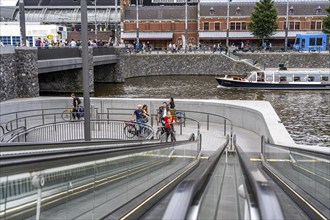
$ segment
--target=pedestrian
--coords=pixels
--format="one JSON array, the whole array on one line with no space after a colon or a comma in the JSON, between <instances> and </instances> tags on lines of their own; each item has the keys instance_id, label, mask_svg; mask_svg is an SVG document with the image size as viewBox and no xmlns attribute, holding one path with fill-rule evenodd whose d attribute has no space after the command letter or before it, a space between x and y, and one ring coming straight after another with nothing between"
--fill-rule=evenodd
<instances>
[{"instance_id":1,"label":"pedestrian","mask_svg":"<svg viewBox=\"0 0 330 220\"><path fill-rule=\"evenodd\" d=\"M174 117L172 116L170 111L168 111L167 114L168 115L164 117L165 125L166 138L166 142L168 142L168 138L171 134L171 142L174 141L176 141L175 133L173 124L174 120Z\"/></svg>"},{"instance_id":2,"label":"pedestrian","mask_svg":"<svg viewBox=\"0 0 330 220\"><path fill-rule=\"evenodd\" d=\"M142 118L142 121L145 125L149 120L149 116L148 107L145 103L142 108L142 109L144 112L144 114Z\"/></svg>"},{"instance_id":3,"label":"pedestrian","mask_svg":"<svg viewBox=\"0 0 330 220\"><path fill-rule=\"evenodd\" d=\"M80 107L81 101L79 98L79 97L76 96L75 93L73 93L71 94L72 102L72 116L74 121L77 117L78 120L80 120L79 105Z\"/></svg>"},{"instance_id":4,"label":"pedestrian","mask_svg":"<svg viewBox=\"0 0 330 220\"><path fill-rule=\"evenodd\" d=\"M168 107L169 105L169 110L171 113L171 115L175 117L175 122L176 120L176 116L175 107L175 103L173 97L170 97L170 101Z\"/></svg>"},{"instance_id":5,"label":"pedestrian","mask_svg":"<svg viewBox=\"0 0 330 220\"><path fill-rule=\"evenodd\" d=\"M141 135L142 131L143 124L142 119L144 115L145 115L143 110L142 109L142 105L139 104L137 107L137 109L133 112L132 117L132 121L135 121L139 126L139 131L138 129L139 136Z\"/></svg>"},{"instance_id":6,"label":"pedestrian","mask_svg":"<svg viewBox=\"0 0 330 220\"><path fill-rule=\"evenodd\" d=\"M163 102L161 108L160 106L157 112L157 120L158 124L160 122L162 122L163 126L164 124L163 118L167 115L167 113L169 110L168 106L166 102Z\"/></svg>"}]
</instances>

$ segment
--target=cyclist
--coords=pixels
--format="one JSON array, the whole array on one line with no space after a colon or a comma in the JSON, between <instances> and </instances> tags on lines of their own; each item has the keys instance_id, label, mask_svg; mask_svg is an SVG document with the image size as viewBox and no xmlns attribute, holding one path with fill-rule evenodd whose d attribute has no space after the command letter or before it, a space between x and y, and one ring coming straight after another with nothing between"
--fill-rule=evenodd
<instances>
[{"instance_id":1,"label":"cyclist","mask_svg":"<svg viewBox=\"0 0 330 220\"><path fill-rule=\"evenodd\" d=\"M80 98L76 96L75 93L72 93L71 96L73 100L72 101L73 108L72 109L72 116L74 121L76 118L76 116L79 121L80 119L79 106L81 103L80 99L78 99Z\"/></svg>"},{"instance_id":2,"label":"cyclist","mask_svg":"<svg viewBox=\"0 0 330 220\"><path fill-rule=\"evenodd\" d=\"M139 135L141 135L143 124L143 120L142 122L143 116L147 116L146 115L143 109L142 110L142 105L139 104L137 107L137 109L133 112L132 117L132 121L136 121L134 122L138 123L139 127Z\"/></svg>"}]
</instances>

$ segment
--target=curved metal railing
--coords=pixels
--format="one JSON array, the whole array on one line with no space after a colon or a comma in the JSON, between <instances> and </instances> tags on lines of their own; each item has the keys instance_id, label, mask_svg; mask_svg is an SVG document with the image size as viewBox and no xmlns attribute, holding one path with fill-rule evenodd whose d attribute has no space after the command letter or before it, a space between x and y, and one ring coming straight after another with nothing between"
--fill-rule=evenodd
<instances>
[{"instance_id":1,"label":"curved metal railing","mask_svg":"<svg viewBox=\"0 0 330 220\"><path fill-rule=\"evenodd\" d=\"M66 121L64 122L60 122L41 125L24 130L13 135L7 142L52 142L71 141L84 140L84 121L72 121L68 122ZM130 140L134 139L136 140L140 138L137 133L135 134L130 133L129 136L125 133L126 131L124 130L126 125L125 121L113 120L91 120L91 138L94 140ZM149 139L153 138L154 134L153 128L147 125L143 126L145 136L142 138Z\"/></svg>"}]
</instances>

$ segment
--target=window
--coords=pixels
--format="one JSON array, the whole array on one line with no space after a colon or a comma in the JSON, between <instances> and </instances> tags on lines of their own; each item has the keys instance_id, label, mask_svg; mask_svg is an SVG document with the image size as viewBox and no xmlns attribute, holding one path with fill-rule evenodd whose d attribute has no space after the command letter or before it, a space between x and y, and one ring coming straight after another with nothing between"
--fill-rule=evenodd
<instances>
[{"instance_id":1,"label":"window","mask_svg":"<svg viewBox=\"0 0 330 220\"><path fill-rule=\"evenodd\" d=\"M294 78L294 82L300 82L300 77L299 76L295 76Z\"/></svg>"},{"instance_id":2,"label":"window","mask_svg":"<svg viewBox=\"0 0 330 220\"><path fill-rule=\"evenodd\" d=\"M315 38L310 38L309 46L310 45L311 46L315 46Z\"/></svg>"},{"instance_id":3,"label":"window","mask_svg":"<svg viewBox=\"0 0 330 220\"><path fill-rule=\"evenodd\" d=\"M309 82L313 82L315 79L315 77L313 76L309 76L308 79Z\"/></svg>"},{"instance_id":4,"label":"window","mask_svg":"<svg viewBox=\"0 0 330 220\"><path fill-rule=\"evenodd\" d=\"M310 28L311 30L315 30L316 28L316 22L314 21L311 22L311 27Z\"/></svg>"},{"instance_id":5,"label":"window","mask_svg":"<svg viewBox=\"0 0 330 220\"><path fill-rule=\"evenodd\" d=\"M204 30L209 30L209 22L204 22Z\"/></svg>"},{"instance_id":6,"label":"window","mask_svg":"<svg viewBox=\"0 0 330 220\"><path fill-rule=\"evenodd\" d=\"M236 30L241 30L241 23L236 23Z\"/></svg>"},{"instance_id":7,"label":"window","mask_svg":"<svg viewBox=\"0 0 330 220\"><path fill-rule=\"evenodd\" d=\"M310 29L313 30L321 30L322 28L322 22L320 21L312 21L311 24Z\"/></svg>"},{"instance_id":8,"label":"window","mask_svg":"<svg viewBox=\"0 0 330 220\"><path fill-rule=\"evenodd\" d=\"M322 46L322 38L316 38L316 45L318 46Z\"/></svg>"},{"instance_id":9,"label":"window","mask_svg":"<svg viewBox=\"0 0 330 220\"><path fill-rule=\"evenodd\" d=\"M9 45L8 44L10 45L11 43L11 37L9 36L0 36L0 38L1 42L5 45Z\"/></svg>"},{"instance_id":10,"label":"window","mask_svg":"<svg viewBox=\"0 0 330 220\"><path fill-rule=\"evenodd\" d=\"M329 81L329 77L327 76L321 76L321 81Z\"/></svg>"},{"instance_id":11,"label":"window","mask_svg":"<svg viewBox=\"0 0 330 220\"><path fill-rule=\"evenodd\" d=\"M295 22L295 30L300 30L300 22Z\"/></svg>"},{"instance_id":12,"label":"window","mask_svg":"<svg viewBox=\"0 0 330 220\"><path fill-rule=\"evenodd\" d=\"M230 30L235 30L235 24L236 23L232 22L230 24Z\"/></svg>"},{"instance_id":13,"label":"window","mask_svg":"<svg viewBox=\"0 0 330 220\"><path fill-rule=\"evenodd\" d=\"M242 22L242 30L246 30L247 28L247 26L245 22Z\"/></svg>"},{"instance_id":14,"label":"window","mask_svg":"<svg viewBox=\"0 0 330 220\"><path fill-rule=\"evenodd\" d=\"M280 82L286 82L287 80L286 81L286 76L280 76Z\"/></svg>"},{"instance_id":15,"label":"window","mask_svg":"<svg viewBox=\"0 0 330 220\"><path fill-rule=\"evenodd\" d=\"M12 45L16 46L20 46L20 36L13 36L12 39Z\"/></svg>"},{"instance_id":16,"label":"window","mask_svg":"<svg viewBox=\"0 0 330 220\"><path fill-rule=\"evenodd\" d=\"M215 24L215 28L216 32L218 30L220 30L220 22L216 22Z\"/></svg>"},{"instance_id":17,"label":"window","mask_svg":"<svg viewBox=\"0 0 330 220\"><path fill-rule=\"evenodd\" d=\"M289 28L290 30L294 30L294 22L289 22Z\"/></svg>"}]
</instances>

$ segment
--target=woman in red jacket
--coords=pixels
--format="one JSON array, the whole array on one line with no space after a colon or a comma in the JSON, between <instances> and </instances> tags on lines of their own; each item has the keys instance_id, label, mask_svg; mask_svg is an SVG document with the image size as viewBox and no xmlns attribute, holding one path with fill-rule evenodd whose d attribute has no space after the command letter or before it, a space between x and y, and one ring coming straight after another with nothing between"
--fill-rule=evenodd
<instances>
[{"instance_id":1,"label":"woman in red jacket","mask_svg":"<svg viewBox=\"0 0 330 220\"><path fill-rule=\"evenodd\" d=\"M166 142L168 142L168 138L171 133L171 141L176 141L175 133L174 129L173 122L175 121L175 117L173 116L172 115L170 111L168 111L167 114L168 115L164 117L165 126L166 138Z\"/></svg>"}]
</instances>

